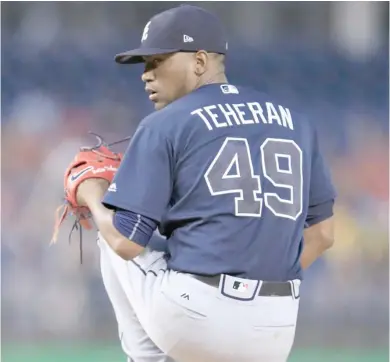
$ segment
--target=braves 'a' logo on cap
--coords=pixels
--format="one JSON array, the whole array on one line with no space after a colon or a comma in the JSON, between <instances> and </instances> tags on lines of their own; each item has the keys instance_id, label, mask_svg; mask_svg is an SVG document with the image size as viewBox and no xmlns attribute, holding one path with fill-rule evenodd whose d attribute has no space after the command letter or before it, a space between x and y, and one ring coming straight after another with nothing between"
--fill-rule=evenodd
<instances>
[{"instance_id":1,"label":"braves 'a' logo on cap","mask_svg":"<svg viewBox=\"0 0 390 362\"><path fill-rule=\"evenodd\" d=\"M145 26L145 28L144 28L142 36L141 41L142 42L146 40L148 36L149 29L151 22L150 20Z\"/></svg>"}]
</instances>

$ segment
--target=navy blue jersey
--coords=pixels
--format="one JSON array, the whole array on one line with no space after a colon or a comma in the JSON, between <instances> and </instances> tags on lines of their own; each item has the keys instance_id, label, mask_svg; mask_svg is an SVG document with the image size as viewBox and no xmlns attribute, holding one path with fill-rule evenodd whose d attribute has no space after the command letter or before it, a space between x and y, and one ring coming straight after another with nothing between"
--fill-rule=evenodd
<instances>
[{"instance_id":1,"label":"navy blue jersey","mask_svg":"<svg viewBox=\"0 0 390 362\"><path fill-rule=\"evenodd\" d=\"M304 227L326 219L332 214L332 208L321 207L333 203L335 193L328 170L320 153L316 134L310 123L284 106L267 96L252 89L225 84L211 84L200 88L147 117L142 121L129 145L121 165L114 179L115 186L105 195L104 204L110 207L125 209L154 220L159 224L159 232L166 236L169 254L168 267L173 270L204 275L228 274L252 279L273 280L287 280L301 277L300 258Z\"/></svg>"}]
</instances>

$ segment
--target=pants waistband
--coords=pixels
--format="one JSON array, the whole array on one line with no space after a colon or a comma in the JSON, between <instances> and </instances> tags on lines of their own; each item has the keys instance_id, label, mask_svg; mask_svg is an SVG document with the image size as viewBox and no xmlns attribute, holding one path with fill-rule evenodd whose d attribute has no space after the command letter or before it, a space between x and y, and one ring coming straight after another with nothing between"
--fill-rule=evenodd
<instances>
[{"instance_id":1,"label":"pants waistband","mask_svg":"<svg viewBox=\"0 0 390 362\"><path fill-rule=\"evenodd\" d=\"M285 282L276 282L262 281L258 294L258 296L281 296L279 297L290 296L296 298L293 287L293 283L289 281ZM207 277L209 276L191 275L196 279L204 283L214 287L219 288L222 276L220 275Z\"/></svg>"}]
</instances>

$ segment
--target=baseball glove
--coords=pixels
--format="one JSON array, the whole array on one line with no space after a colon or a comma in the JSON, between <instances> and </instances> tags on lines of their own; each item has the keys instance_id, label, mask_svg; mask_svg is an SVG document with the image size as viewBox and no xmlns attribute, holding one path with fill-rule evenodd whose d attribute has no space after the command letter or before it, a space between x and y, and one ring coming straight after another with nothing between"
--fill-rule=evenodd
<instances>
[{"instance_id":1,"label":"baseball glove","mask_svg":"<svg viewBox=\"0 0 390 362\"><path fill-rule=\"evenodd\" d=\"M77 205L77 190L79 185L84 181L91 178L101 178L107 180L110 184L122 160L122 154L113 152L110 147L114 144L122 142L129 139L129 137L119 141L107 145L100 136L90 132L90 134L95 135L98 141L98 145L91 147L82 147L66 170L64 176L64 203L56 209L56 213L54 229L51 244L56 243L60 227L68 215L74 215L75 221L69 235L69 241L70 243L72 233L75 229L79 229L80 233L80 260L82 264L82 227L88 230L92 228L90 210L86 207Z\"/></svg>"}]
</instances>

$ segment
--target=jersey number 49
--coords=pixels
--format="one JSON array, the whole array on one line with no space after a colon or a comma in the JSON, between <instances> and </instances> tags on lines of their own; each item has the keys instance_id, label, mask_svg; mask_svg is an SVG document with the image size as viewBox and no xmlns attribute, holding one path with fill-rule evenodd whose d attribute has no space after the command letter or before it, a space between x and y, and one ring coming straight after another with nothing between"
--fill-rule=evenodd
<instances>
[{"instance_id":1,"label":"jersey number 49","mask_svg":"<svg viewBox=\"0 0 390 362\"><path fill-rule=\"evenodd\" d=\"M302 214L302 198L303 186L302 163L302 149L292 140L283 139L267 138L260 147L261 167L263 175L274 187L273 192L262 192L262 181L260 175L255 174L248 140L244 138L235 138L227 137L204 175L210 193L214 196L229 194L238 194L234 199L235 205L235 215L243 217L262 217L263 204L276 216L295 220ZM288 198L280 198L281 189L287 189ZM280 167L283 160L287 167ZM230 172L234 167L235 173Z\"/></svg>"}]
</instances>

